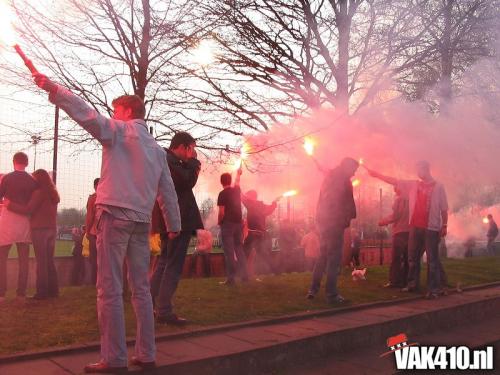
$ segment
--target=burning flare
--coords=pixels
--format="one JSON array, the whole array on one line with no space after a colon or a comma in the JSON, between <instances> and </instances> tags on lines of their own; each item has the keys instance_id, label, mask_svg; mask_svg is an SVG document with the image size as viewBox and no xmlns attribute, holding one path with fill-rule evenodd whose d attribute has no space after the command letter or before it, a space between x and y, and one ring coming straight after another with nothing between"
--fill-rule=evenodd
<instances>
[{"instance_id":1,"label":"burning flare","mask_svg":"<svg viewBox=\"0 0 500 375\"><path fill-rule=\"evenodd\" d=\"M250 150L250 146L249 144L245 142L242 146L240 150L240 157L237 159L235 161L233 165L233 170L235 170L235 171L241 168L244 160L246 160L248 157L248 153Z\"/></svg>"},{"instance_id":2,"label":"burning flare","mask_svg":"<svg viewBox=\"0 0 500 375\"><path fill-rule=\"evenodd\" d=\"M482 220L483 224L489 224L489 219L486 217L485 216Z\"/></svg>"},{"instance_id":3,"label":"burning flare","mask_svg":"<svg viewBox=\"0 0 500 375\"><path fill-rule=\"evenodd\" d=\"M281 196L285 197L289 197L294 196L298 194L298 191L296 190L291 190L286 192Z\"/></svg>"},{"instance_id":4,"label":"burning flare","mask_svg":"<svg viewBox=\"0 0 500 375\"><path fill-rule=\"evenodd\" d=\"M316 145L315 141L311 138L309 137L305 137L303 146L307 154L307 155L312 156L314 152L314 149Z\"/></svg>"},{"instance_id":5,"label":"burning flare","mask_svg":"<svg viewBox=\"0 0 500 375\"><path fill-rule=\"evenodd\" d=\"M364 159L363 158L359 158L358 162L360 166L364 165Z\"/></svg>"},{"instance_id":6,"label":"burning flare","mask_svg":"<svg viewBox=\"0 0 500 375\"><path fill-rule=\"evenodd\" d=\"M359 179L356 179L352 181L352 186L355 187L359 186L361 182Z\"/></svg>"}]
</instances>

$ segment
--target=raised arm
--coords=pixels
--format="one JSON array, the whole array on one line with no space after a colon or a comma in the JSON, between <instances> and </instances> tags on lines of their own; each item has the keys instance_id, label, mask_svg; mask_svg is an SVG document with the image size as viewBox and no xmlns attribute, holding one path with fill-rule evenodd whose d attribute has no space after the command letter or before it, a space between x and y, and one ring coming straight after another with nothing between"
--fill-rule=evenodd
<instances>
[{"instance_id":1,"label":"raised arm","mask_svg":"<svg viewBox=\"0 0 500 375\"><path fill-rule=\"evenodd\" d=\"M112 145L114 138L114 133L116 130L116 126L119 121L107 118L100 114L93 108L80 98L69 91L53 82L42 74L35 74L34 78L37 85L49 93L49 100L56 105L65 111L70 117L87 131L97 140L104 145Z\"/></svg>"},{"instance_id":2,"label":"raised arm","mask_svg":"<svg viewBox=\"0 0 500 375\"><path fill-rule=\"evenodd\" d=\"M366 167L365 167L367 171L370 175L371 176L394 186L397 185L399 180L396 178L388 176L386 176L378 172L373 170Z\"/></svg>"}]
</instances>

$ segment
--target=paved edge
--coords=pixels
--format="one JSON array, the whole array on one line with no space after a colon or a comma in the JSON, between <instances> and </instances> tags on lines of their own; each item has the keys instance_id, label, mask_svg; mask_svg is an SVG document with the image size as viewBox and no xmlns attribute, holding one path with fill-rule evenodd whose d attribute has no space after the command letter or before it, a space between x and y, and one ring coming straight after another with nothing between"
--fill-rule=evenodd
<instances>
[{"instance_id":1,"label":"paved edge","mask_svg":"<svg viewBox=\"0 0 500 375\"><path fill-rule=\"evenodd\" d=\"M247 328L271 324L275 324L298 321L311 318L327 316L353 311L358 311L378 307L398 305L425 298L421 295L414 296L392 300L374 302L350 306L292 314L274 318L254 320L242 322L220 325L183 332L156 335L156 341L166 341L185 338L202 336L208 334L219 333L241 328ZM32 360L56 356L100 350L100 343L96 341L92 342L70 345L48 350L32 351L23 352L18 354L0 355L0 364L5 364L14 362ZM483 289L500 286L500 281L490 283L480 284L462 288L463 292ZM126 339L129 346L135 344L135 338L130 337ZM458 293L455 289L451 289L450 294Z\"/></svg>"}]
</instances>

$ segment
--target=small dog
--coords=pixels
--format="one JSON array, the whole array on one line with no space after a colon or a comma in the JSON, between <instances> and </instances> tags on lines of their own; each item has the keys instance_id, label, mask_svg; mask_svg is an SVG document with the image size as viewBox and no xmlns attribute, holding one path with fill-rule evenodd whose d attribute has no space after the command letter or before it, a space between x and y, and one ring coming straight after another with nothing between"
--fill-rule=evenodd
<instances>
[{"instance_id":1,"label":"small dog","mask_svg":"<svg viewBox=\"0 0 500 375\"><path fill-rule=\"evenodd\" d=\"M366 280L366 275L367 269L365 268L363 269L354 269L352 272L352 277L353 281L364 280Z\"/></svg>"}]
</instances>

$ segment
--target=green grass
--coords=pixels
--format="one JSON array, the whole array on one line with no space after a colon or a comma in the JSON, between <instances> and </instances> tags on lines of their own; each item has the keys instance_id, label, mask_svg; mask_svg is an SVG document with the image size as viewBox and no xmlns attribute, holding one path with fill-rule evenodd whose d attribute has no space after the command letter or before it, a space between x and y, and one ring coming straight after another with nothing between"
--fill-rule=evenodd
<instances>
[{"instance_id":1,"label":"green grass","mask_svg":"<svg viewBox=\"0 0 500 375\"><path fill-rule=\"evenodd\" d=\"M232 288L218 285L220 278L196 279L186 279L181 281L175 300L176 312L192 321L187 329L236 322L275 317L289 314L330 308L325 302L323 289L315 300L311 301L304 299L312 276L310 273L292 273L278 276L264 276L262 282L252 282ZM60 299L38 302L29 302L20 305L14 300L12 291L5 303L0 306L0 355L22 351L55 347L65 345L95 341L99 339L95 303L95 287L68 287L62 289ZM345 269L339 280L339 289L350 305L370 302L403 298L408 296L396 290L390 290L380 287L387 281L388 266L375 266L368 269L368 280L354 283L350 277L350 271ZM500 257L467 258L445 260L445 265L451 286L455 286L458 282L465 286L496 281L500 281ZM127 333L131 337L135 331L133 313L128 295L125 300ZM158 333L179 331L183 329L164 326L157 326ZM425 275L421 282L425 283Z\"/></svg>"},{"instance_id":2,"label":"green grass","mask_svg":"<svg viewBox=\"0 0 500 375\"><path fill-rule=\"evenodd\" d=\"M63 256L72 256L73 241L63 240L57 240L56 242L55 255L56 257ZM9 257L10 258L17 258L18 254L17 255L17 250L15 245L13 245L10 250ZM30 257L34 257L34 254L33 247L31 244L30 249Z\"/></svg>"},{"instance_id":3,"label":"green grass","mask_svg":"<svg viewBox=\"0 0 500 375\"><path fill-rule=\"evenodd\" d=\"M73 241L63 240L56 240L55 257L72 256ZM9 258L17 258L18 254L17 255L17 250L15 244L11 248L9 255ZM212 251L214 253L223 253L222 248L218 247L214 247ZM34 257L33 246L30 246L30 257ZM189 255L194 251L194 247L190 247L188 250Z\"/></svg>"}]
</instances>

